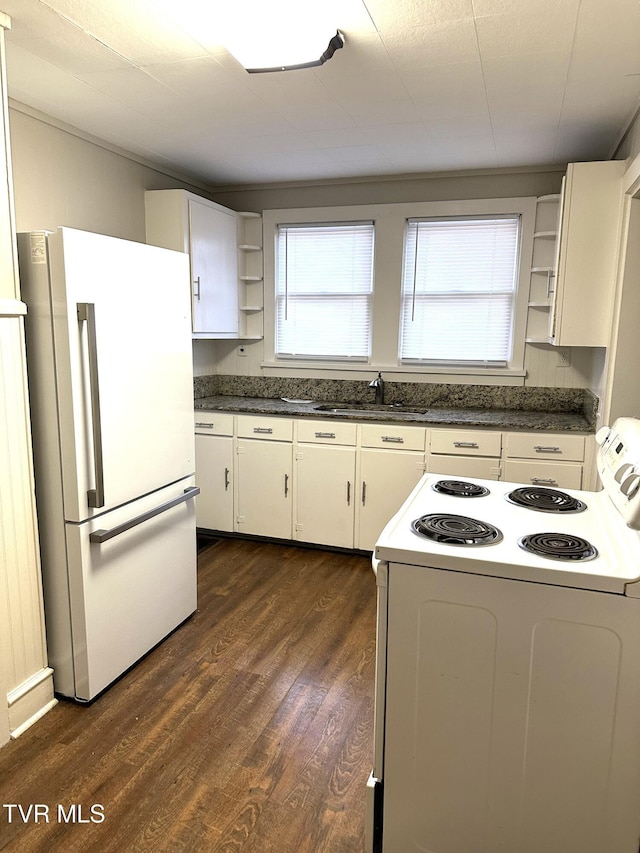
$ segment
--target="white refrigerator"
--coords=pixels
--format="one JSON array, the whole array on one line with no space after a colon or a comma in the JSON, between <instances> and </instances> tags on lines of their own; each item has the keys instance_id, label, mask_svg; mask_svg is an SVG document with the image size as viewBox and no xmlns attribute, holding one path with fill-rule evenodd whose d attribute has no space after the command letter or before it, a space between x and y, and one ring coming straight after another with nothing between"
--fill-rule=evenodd
<instances>
[{"instance_id":1,"label":"white refrigerator","mask_svg":"<svg viewBox=\"0 0 640 853\"><path fill-rule=\"evenodd\" d=\"M17 235L22 296L27 305L26 336L36 488L49 660L56 693L82 702L90 702L196 610L196 553L193 409L189 262L183 253L68 228L53 232L37 231Z\"/></svg>"}]
</instances>

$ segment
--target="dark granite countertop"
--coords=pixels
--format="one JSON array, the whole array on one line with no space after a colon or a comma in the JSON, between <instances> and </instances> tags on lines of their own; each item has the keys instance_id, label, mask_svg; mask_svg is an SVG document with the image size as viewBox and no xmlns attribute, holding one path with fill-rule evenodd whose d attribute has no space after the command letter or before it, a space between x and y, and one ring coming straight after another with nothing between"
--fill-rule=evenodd
<instances>
[{"instance_id":1,"label":"dark granite countertop","mask_svg":"<svg viewBox=\"0 0 640 853\"><path fill-rule=\"evenodd\" d=\"M390 422L429 426L472 426L499 429L559 432L563 431L591 433L595 430L585 415L577 412L571 412L489 408L478 409L459 407L446 408L437 406L423 408L416 405L416 412L407 407L385 406L382 412L371 404L340 402L313 401L226 395L214 395L197 398L194 402L196 410L287 416L291 417L376 422ZM344 411L329 411L326 407L344 407Z\"/></svg>"}]
</instances>

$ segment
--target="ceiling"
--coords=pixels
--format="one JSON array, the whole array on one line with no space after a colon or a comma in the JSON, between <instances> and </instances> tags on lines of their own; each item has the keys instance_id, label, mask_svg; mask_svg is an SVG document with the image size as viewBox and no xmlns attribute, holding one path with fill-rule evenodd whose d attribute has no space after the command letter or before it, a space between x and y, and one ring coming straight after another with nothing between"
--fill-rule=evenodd
<instances>
[{"instance_id":1,"label":"ceiling","mask_svg":"<svg viewBox=\"0 0 640 853\"><path fill-rule=\"evenodd\" d=\"M337 27L345 34L345 45L328 63L313 69L250 75L202 26L191 35L180 15L184 4L153 0L0 0L0 9L12 17L12 28L7 34L7 79L10 98L175 172L195 177L213 186L507 167L552 165L611 158L638 106L640 97L640 0L341 0Z\"/></svg>"}]
</instances>

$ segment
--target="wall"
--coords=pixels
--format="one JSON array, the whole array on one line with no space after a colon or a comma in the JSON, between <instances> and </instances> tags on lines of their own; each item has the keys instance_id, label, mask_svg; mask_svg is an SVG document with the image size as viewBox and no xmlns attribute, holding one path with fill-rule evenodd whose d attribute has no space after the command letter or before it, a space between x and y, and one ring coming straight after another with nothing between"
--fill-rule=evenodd
<instances>
[{"instance_id":1,"label":"wall","mask_svg":"<svg viewBox=\"0 0 640 853\"><path fill-rule=\"evenodd\" d=\"M627 168L622 180L623 198L622 230L612 340L599 381L594 381L591 388L602 398L601 419L602 423L611 423L617 416L631 416L640 418L640 374L638 370L637 343L637 332L640 322L640 110L630 124L619 148L618 156L625 156Z\"/></svg>"},{"instance_id":2,"label":"wall","mask_svg":"<svg viewBox=\"0 0 640 853\"><path fill-rule=\"evenodd\" d=\"M17 231L52 229L61 226L73 227L145 243L144 190L182 187L206 196L205 189L151 167L74 133L19 105L11 103L9 112L12 152L16 223Z\"/></svg>"}]
</instances>

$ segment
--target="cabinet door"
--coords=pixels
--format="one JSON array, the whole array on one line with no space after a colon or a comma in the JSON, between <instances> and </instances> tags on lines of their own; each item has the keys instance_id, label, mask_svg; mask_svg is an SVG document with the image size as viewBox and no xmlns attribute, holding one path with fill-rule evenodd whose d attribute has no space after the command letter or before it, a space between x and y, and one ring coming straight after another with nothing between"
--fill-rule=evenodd
<instances>
[{"instance_id":1,"label":"cabinet door","mask_svg":"<svg viewBox=\"0 0 640 853\"><path fill-rule=\"evenodd\" d=\"M359 518L356 543L356 547L365 550L372 550L382 529L403 503L424 472L424 454L415 452L362 449L360 456L360 479L358 492Z\"/></svg>"},{"instance_id":2,"label":"cabinet door","mask_svg":"<svg viewBox=\"0 0 640 853\"><path fill-rule=\"evenodd\" d=\"M505 460L502 480L513 482L526 483L553 488L574 489L582 489L582 475L583 467L581 463L575 462L560 462L525 460Z\"/></svg>"},{"instance_id":3,"label":"cabinet door","mask_svg":"<svg viewBox=\"0 0 640 853\"><path fill-rule=\"evenodd\" d=\"M301 541L349 548L353 548L355 489L355 448L318 445L299 445L296 452L295 487L296 492L294 538Z\"/></svg>"},{"instance_id":4,"label":"cabinet door","mask_svg":"<svg viewBox=\"0 0 640 853\"><path fill-rule=\"evenodd\" d=\"M551 321L551 341L558 346L582 346L603 347L609 345L615 288L615 275L621 211L620 180L624 170L624 161L606 161L569 164L563 191L556 269L556 288Z\"/></svg>"},{"instance_id":5,"label":"cabinet door","mask_svg":"<svg viewBox=\"0 0 640 853\"><path fill-rule=\"evenodd\" d=\"M201 490L196 502L196 525L200 528L233 532L233 459L232 438L227 436L205 435L196 434L195 439L196 473L196 482Z\"/></svg>"},{"instance_id":6,"label":"cabinet door","mask_svg":"<svg viewBox=\"0 0 640 853\"><path fill-rule=\"evenodd\" d=\"M433 454L428 457L427 470L432 473L453 477L478 478L496 480L500 479L501 467L500 459L495 458L440 455Z\"/></svg>"},{"instance_id":7,"label":"cabinet door","mask_svg":"<svg viewBox=\"0 0 640 853\"><path fill-rule=\"evenodd\" d=\"M191 255L193 300L192 304L193 330L194 336L238 336L239 325L237 263L237 219L234 212L218 208L190 199L189 204L190 248Z\"/></svg>"},{"instance_id":8,"label":"cabinet door","mask_svg":"<svg viewBox=\"0 0 640 853\"><path fill-rule=\"evenodd\" d=\"M291 495L292 447L291 443L245 439L239 439L237 444L236 473L236 532L279 538L292 538L292 499Z\"/></svg>"}]
</instances>

